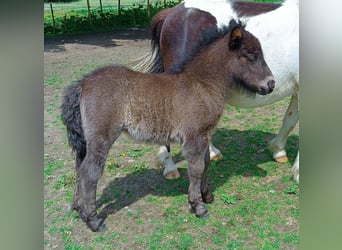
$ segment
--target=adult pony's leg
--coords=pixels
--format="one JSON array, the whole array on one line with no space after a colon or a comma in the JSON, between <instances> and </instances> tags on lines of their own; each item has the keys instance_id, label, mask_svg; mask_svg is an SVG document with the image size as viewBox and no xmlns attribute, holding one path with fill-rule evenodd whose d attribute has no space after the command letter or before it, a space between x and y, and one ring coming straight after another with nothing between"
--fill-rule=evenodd
<instances>
[{"instance_id":1,"label":"adult pony's leg","mask_svg":"<svg viewBox=\"0 0 342 250\"><path fill-rule=\"evenodd\" d=\"M290 103L283 119L283 123L278 135L269 142L268 147L273 153L273 158L278 162L283 163L289 161L285 150L285 146L288 136L290 132L296 125L299 119L298 104L298 94L292 96ZM298 154L292 169L298 173L298 179L295 175L294 177L297 182L299 182L299 154Z\"/></svg>"},{"instance_id":2,"label":"adult pony's leg","mask_svg":"<svg viewBox=\"0 0 342 250\"><path fill-rule=\"evenodd\" d=\"M190 207L195 213L197 217L204 218L208 217L208 211L204 203L205 201L210 203L213 199L211 194L208 189L208 185L206 177L206 172L208 168L209 164L209 156L208 158L209 150L209 139L199 136L196 138L191 138L193 139L186 138L183 146L183 150L184 154L188 160L189 164L188 168L188 172L190 183L188 191L188 199Z\"/></svg>"},{"instance_id":3,"label":"adult pony's leg","mask_svg":"<svg viewBox=\"0 0 342 250\"><path fill-rule=\"evenodd\" d=\"M180 175L175 163L173 162L172 157L170 151L170 146L169 144L165 146L161 146L158 153L158 157L160 165L164 168L163 173L164 177L167 179L176 179L180 177Z\"/></svg>"},{"instance_id":4,"label":"adult pony's leg","mask_svg":"<svg viewBox=\"0 0 342 250\"><path fill-rule=\"evenodd\" d=\"M273 157L277 162L281 162L282 163L288 161L288 160L285 149L285 145L289 134L291 130L295 127L297 123L299 118L298 105L298 95L293 95L284 117L283 120L282 126L277 136L270 141L268 145L269 151L270 149L273 153Z\"/></svg>"},{"instance_id":5,"label":"adult pony's leg","mask_svg":"<svg viewBox=\"0 0 342 250\"><path fill-rule=\"evenodd\" d=\"M172 157L170 151L170 147L171 146L167 145L165 146L161 146L159 150L158 155L160 165L164 168L163 173L164 177L167 179L178 179L180 176L180 174L175 163L173 162ZM209 148L210 156L210 160L217 161L222 159L223 157L219 149L217 149L210 141Z\"/></svg>"},{"instance_id":6,"label":"adult pony's leg","mask_svg":"<svg viewBox=\"0 0 342 250\"><path fill-rule=\"evenodd\" d=\"M297 153L297 156L293 165L292 170L293 177L296 182L299 183L299 150Z\"/></svg>"}]
</instances>

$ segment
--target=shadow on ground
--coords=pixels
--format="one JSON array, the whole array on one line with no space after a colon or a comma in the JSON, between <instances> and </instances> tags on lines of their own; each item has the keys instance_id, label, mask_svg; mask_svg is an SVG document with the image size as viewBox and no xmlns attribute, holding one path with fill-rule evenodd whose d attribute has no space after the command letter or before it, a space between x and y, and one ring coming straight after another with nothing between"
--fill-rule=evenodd
<instances>
[{"instance_id":1,"label":"shadow on ground","mask_svg":"<svg viewBox=\"0 0 342 250\"><path fill-rule=\"evenodd\" d=\"M237 175L246 176L254 176L265 177L268 173L258 166L273 160L271 152L265 149L268 141L276 135L267 132L251 130L243 131L235 130L217 129L213 136L213 143L220 149L224 156L222 160L216 163L216 166L209 168L208 174L210 189L213 192L228 181L230 177ZM131 173L123 177L115 178L104 190L101 196L97 201L97 207L103 206L100 216L105 218L110 214L112 214L148 195L161 196L176 196L182 194L187 194L189 182L186 168L182 167L178 169L182 177L176 180L168 180L164 179L160 171L156 169L147 169L140 171ZM288 139L287 146L288 155L291 166L297 154L298 140L298 135L291 135ZM183 158L178 155L175 158L178 163ZM279 167L283 167L280 163Z\"/></svg>"},{"instance_id":2,"label":"shadow on ground","mask_svg":"<svg viewBox=\"0 0 342 250\"><path fill-rule=\"evenodd\" d=\"M146 29L138 28L127 29L119 31L103 32L80 35L60 36L62 37L44 38L44 52L61 52L65 51L64 44L68 43L69 44L77 44L90 45L104 47L114 47L118 46L115 40L129 40L136 41L141 40L150 39L149 29L145 28Z\"/></svg>"}]
</instances>

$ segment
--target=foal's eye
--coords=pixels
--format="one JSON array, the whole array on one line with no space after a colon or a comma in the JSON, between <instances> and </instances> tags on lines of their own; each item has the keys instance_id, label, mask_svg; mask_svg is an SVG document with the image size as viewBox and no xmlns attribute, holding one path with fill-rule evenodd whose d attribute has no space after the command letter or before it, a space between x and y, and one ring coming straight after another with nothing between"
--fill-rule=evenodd
<instances>
[{"instance_id":1,"label":"foal's eye","mask_svg":"<svg viewBox=\"0 0 342 250\"><path fill-rule=\"evenodd\" d=\"M255 62L257 58L256 57L254 54L248 53L246 56L249 62Z\"/></svg>"}]
</instances>

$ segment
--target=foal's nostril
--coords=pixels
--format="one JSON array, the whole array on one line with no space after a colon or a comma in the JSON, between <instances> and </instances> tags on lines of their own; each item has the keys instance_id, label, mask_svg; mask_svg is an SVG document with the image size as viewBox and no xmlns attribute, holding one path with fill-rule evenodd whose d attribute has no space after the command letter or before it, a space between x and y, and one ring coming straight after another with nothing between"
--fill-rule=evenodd
<instances>
[{"instance_id":1,"label":"foal's nostril","mask_svg":"<svg viewBox=\"0 0 342 250\"><path fill-rule=\"evenodd\" d=\"M275 81L273 80L269 80L267 84L270 89L273 90L275 86Z\"/></svg>"}]
</instances>

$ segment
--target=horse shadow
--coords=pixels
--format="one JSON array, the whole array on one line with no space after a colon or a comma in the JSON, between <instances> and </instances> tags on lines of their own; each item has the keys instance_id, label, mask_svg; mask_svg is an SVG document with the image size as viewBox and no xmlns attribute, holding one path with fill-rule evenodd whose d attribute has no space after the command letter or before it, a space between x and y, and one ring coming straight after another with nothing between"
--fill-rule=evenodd
<instances>
[{"instance_id":1,"label":"horse shadow","mask_svg":"<svg viewBox=\"0 0 342 250\"><path fill-rule=\"evenodd\" d=\"M265 177L268 173L257 165L259 165L273 160L272 153L265 149L268 141L276 135L274 134L261 131L250 130L244 131L235 130L217 129L213 135L212 142L220 149L224 156L223 159L217 162L209 168L208 172L209 188L213 192L228 181L230 177L237 175L246 176L254 176ZM109 214L113 214L148 195L168 197L172 197L187 194L189 182L188 177L187 168L182 167L178 167L181 177L176 180L168 180L163 177L161 170L149 168L141 171L131 173L123 177L115 178L106 186L97 202L97 208L103 207L99 214L99 216L105 219ZM291 135L288 139L286 148L290 162L292 164L296 156L298 144L298 135ZM177 164L184 159L179 153L173 158Z\"/></svg>"},{"instance_id":2,"label":"horse shadow","mask_svg":"<svg viewBox=\"0 0 342 250\"><path fill-rule=\"evenodd\" d=\"M115 47L119 46L115 40L130 40L134 41L150 39L150 34L148 28L133 28L129 29L121 30L105 32L100 32L88 34L74 35L67 35L59 37L47 38L44 39L44 52L61 52L66 51L64 46L66 43L75 44L90 45L102 47L106 48L111 47Z\"/></svg>"}]
</instances>

